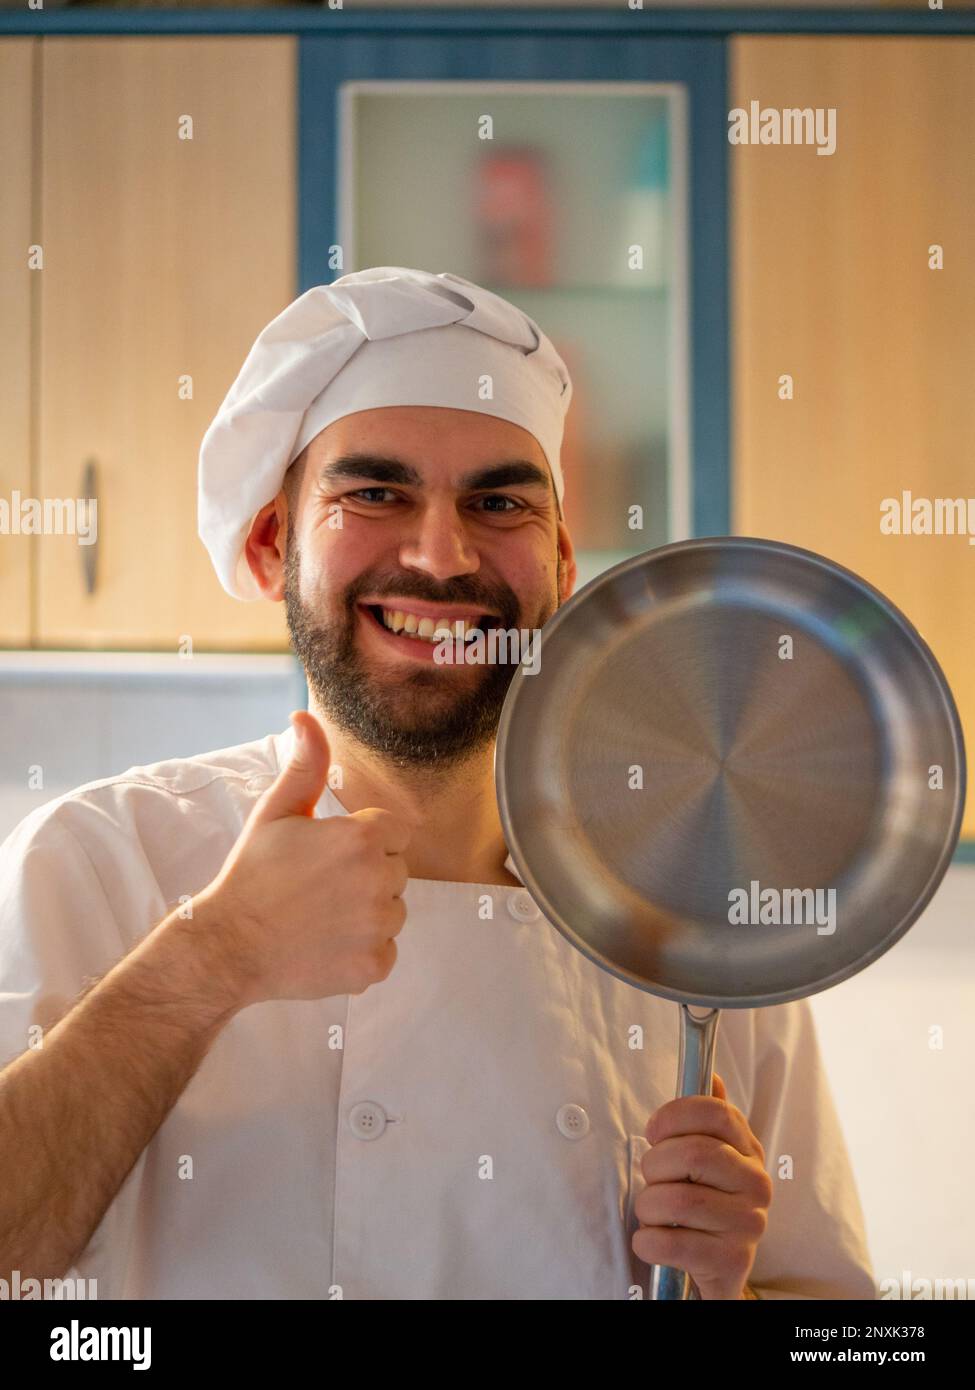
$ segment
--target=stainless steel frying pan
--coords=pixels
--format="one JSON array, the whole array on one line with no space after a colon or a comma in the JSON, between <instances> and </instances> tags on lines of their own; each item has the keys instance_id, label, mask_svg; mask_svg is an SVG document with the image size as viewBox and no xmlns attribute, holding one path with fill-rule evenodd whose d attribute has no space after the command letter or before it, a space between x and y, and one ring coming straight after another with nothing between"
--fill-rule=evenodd
<instances>
[{"instance_id":1,"label":"stainless steel frying pan","mask_svg":"<svg viewBox=\"0 0 975 1390\"><path fill-rule=\"evenodd\" d=\"M510 686L500 722L494 767L501 821L512 860L545 917L588 958L625 982L681 1004L678 1096L711 1093L718 1010L775 1005L818 992L861 971L903 936L933 895L951 860L961 824L966 779L963 737L951 692L933 654L904 615L863 579L815 553L764 539L720 538L685 542L646 552L600 575L566 602L542 629L539 670L520 665ZM656 1267L650 1296L668 1299L698 1296L684 1271Z\"/></svg>"}]
</instances>

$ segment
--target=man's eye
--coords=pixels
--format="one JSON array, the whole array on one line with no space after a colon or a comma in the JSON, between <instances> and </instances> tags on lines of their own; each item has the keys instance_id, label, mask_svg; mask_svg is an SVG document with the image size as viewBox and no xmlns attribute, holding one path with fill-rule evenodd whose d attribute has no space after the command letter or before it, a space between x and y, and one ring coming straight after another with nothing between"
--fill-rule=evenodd
<instances>
[{"instance_id":1,"label":"man's eye","mask_svg":"<svg viewBox=\"0 0 975 1390\"><path fill-rule=\"evenodd\" d=\"M495 514L514 514L524 509L524 505L512 497L502 494L491 494L477 498L477 503L500 504L488 506L486 510ZM380 505L386 500L396 498L397 494L391 488L377 486L354 491L348 494L349 497L362 500L368 505Z\"/></svg>"},{"instance_id":2,"label":"man's eye","mask_svg":"<svg viewBox=\"0 0 975 1390\"><path fill-rule=\"evenodd\" d=\"M386 493L395 496L390 488L378 487L367 488L358 490L348 495L355 498L365 497L365 494Z\"/></svg>"},{"instance_id":3,"label":"man's eye","mask_svg":"<svg viewBox=\"0 0 975 1390\"><path fill-rule=\"evenodd\" d=\"M482 502L501 502L510 504L514 511L518 511L523 509L523 505L515 499L506 495L500 494L493 494L477 499ZM489 508L488 510L503 512L509 509Z\"/></svg>"}]
</instances>

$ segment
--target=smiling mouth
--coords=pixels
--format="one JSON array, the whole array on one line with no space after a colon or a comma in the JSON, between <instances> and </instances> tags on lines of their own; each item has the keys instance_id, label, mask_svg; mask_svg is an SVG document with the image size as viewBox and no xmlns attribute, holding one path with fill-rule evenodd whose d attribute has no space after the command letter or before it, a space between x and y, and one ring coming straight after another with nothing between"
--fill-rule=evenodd
<instances>
[{"instance_id":1,"label":"smiling mouth","mask_svg":"<svg viewBox=\"0 0 975 1390\"><path fill-rule=\"evenodd\" d=\"M360 604L359 606L387 635L411 639L427 646L434 646L445 640L461 641L469 644L474 641L478 633L487 634L492 624L492 615L484 614L478 616L473 627L469 627L462 635L458 634L452 625L458 620L447 620L450 631L441 626L431 633L410 632L405 627L395 628L385 620L384 611L381 605Z\"/></svg>"}]
</instances>

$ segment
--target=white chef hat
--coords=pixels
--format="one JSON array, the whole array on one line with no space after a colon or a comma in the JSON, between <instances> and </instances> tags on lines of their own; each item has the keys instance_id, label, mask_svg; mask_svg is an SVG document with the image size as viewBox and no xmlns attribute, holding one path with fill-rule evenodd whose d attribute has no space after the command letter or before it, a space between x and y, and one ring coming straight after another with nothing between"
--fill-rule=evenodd
<instances>
[{"instance_id":1,"label":"white chef hat","mask_svg":"<svg viewBox=\"0 0 975 1390\"><path fill-rule=\"evenodd\" d=\"M573 389L565 364L536 322L503 298L453 274L386 266L348 274L329 285L314 286L294 301L261 331L203 439L199 457L199 532L225 590L245 601L261 597L243 551L254 517L280 491L287 468L314 437L335 420L363 410L396 405L428 405L476 411L512 421L534 435L552 472L561 517L564 483L559 459L565 418ZM492 399L480 398L485 376L491 379Z\"/></svg>"}]
</instances>

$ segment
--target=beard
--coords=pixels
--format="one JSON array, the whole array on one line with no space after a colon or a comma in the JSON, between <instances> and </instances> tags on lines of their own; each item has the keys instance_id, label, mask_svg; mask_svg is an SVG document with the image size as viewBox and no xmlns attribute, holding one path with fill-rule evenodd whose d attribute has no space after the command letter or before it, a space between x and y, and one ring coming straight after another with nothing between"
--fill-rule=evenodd
<instances>
[{"instance_id":1,"label":"beard","mask_svg":"<svg viewBox=\"0 0 975 1390\"><path fill-rule=\"evenodd\" d=\"M320 609L303 601L300 585L300 552L289 526L285 565L285 614L294 652L302 663L309 686L321 711L342 731L397 768L438 772L472 759L495 739L506 694L518 663L512 662L457 668L430 663L393 665L375 672L357 644L358 602L361 594L383 594L382 580L377 586L370 576L363 576L346 592L342 613L323 623ZM494 620L507 630L517 626L519 606L515 594L507 587L500 593L415 594L411 596L445 604L471 602L472 611L497 610L501 616ZM387 585L387 591L407 596L418 581L416 577ZM558 605L555 600L533 625L540 628Z\"/></svg>"}]
</instances>

